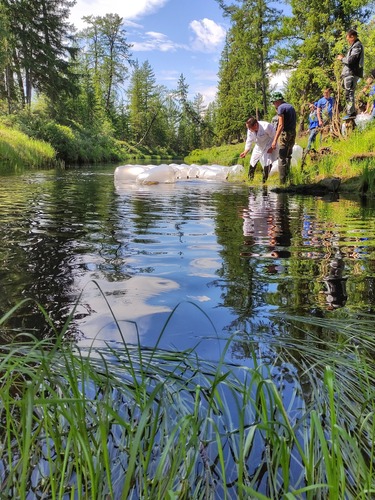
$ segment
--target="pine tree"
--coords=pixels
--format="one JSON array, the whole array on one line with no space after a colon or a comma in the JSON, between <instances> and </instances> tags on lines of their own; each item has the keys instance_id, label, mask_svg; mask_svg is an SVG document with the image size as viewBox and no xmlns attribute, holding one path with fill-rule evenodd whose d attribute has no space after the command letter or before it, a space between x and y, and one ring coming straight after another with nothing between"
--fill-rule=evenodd
<instances>
[{"instance_id":1,"label":"pine tree","mask_svg":"<svg viewBox=\"0 0 375 500\"><path fill-rule=\"evenodd\" d=\"M73 28L67 21L70 9L75 2L67 0L33 0L32 2L24 0L1 0L11 34L9 39L11 59L6 77L6 85L11 89L13 82L17 81L19 99L22 106L31 104L33 90L43 93L53 102L76 90L76 76L72 69L71 61L75 57L77 50L72 44Z\"/></svg>"},{"instance_id":2,"label":"pine tree","mask_svg":"<svg viewBox=\"0 0 375 500\"><path fill-rule=\"evenodd\" d=\"M223 0L218 1L225 15L230 18L232 24L228 33L220 64L219 74L220 78L217 101L218 107L216 133L224 141L241 140L246 119L252 114L261 119L267 112L268 105L269 67L274 53L275 35L281 24L281 11L271 7L265 0L240 0L227 6Z\"/></svg>"}]
</instances>

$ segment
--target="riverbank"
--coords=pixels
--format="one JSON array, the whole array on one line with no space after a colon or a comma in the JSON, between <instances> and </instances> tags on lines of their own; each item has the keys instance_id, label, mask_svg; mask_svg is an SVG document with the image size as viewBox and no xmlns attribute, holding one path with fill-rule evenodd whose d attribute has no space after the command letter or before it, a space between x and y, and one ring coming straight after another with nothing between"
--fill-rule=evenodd
<instances>
[{"instance_id":1,"label":"riverbank","mask_svg":"<svg viewBox=\"0 0 375 500\"><path fill-rule=\"evenodd\" d=\"M103 163L133 162L140 159L145 160L175 159L176 155L172 152L161 149L152 150L146 147L131 145L123 141L119 141L102 133L95 135L85 131L79 131L53 122L43 123L42 130L34 131L21 124L0 124L0 173L12 172L17 169L52 168L50 167Z\"/></svg>"},{"instance_id":2,"label":"riverbank","mask_svg":"<svg viewBox=\"0 0 375 500\"><path fill-rule=\"evenodd\" d=\"M4 173L19 168L48 168L60 165L79 163L116 162L131 162L137 160L173 159L173 155L165 151L153 151L143 148L135 148L124 143L107 141L102 138L102 143L95 144L95 148L90 146L90 141L83 145L80 140L66 127L53 128L50 135L51 142L36 139L15 128L0 125L0 171ZM310 152L303 161L291 169L291 184L295 186L313 185L327 178L340 178L339 191L361 195L375 196L375 158L374 154L375 136L375 123L371 122L363 129L356 129L349 136L339 139L325 137L317 149ZM244 146L244 142L235 144L220 146L202 150L195 150L183 159L188 164L217 164L227 166L238 164L245 166L245 172L240 180L249 183L247 175L249 159L239 158ZM279 187L278 174L270 177L267 183L269 187ZM262 181L261 169L258 168L252 184L261 185ZM307 136L297 138L297 144L304 148L307 142Z\"/></svg>"},{"instance_id":3,"label":"riverbank","mask_svg":"<svg viewBox=\"0 0 375 500\"><path fill-rule=\"evenodd\" d=\"M310 185L316 184L327 178L336 178L340 179L339 191L361 195L375 196L375 159L374 155L375 135L375 121L370 123L363 129L356 128L348 137L337 139L326 136L318 146L307 155L302 166L300 162L291 169L291 184L295 186ZM194 150L185 159L185 163L195 163L199 164L216 163L224 165L242 164L245 168L245 173L241 179L245 182L249 182L247 176L249 161L249 157L242 160L239 156L244 147L244 143L235 144L202 150ZM267 184L272 187L279 187L279 176L275 175L269 178ZM252 184L262 184L261 170L259 166ZM297 139L297 143L304 149L307 143L307 135Z\"/></svg>"}]
</instances>

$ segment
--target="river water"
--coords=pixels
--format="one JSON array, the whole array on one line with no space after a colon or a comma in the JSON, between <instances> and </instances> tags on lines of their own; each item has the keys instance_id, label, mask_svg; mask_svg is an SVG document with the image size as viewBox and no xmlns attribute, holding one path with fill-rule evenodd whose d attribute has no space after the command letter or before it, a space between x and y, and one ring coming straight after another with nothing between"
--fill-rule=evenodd
<instances>
[{"instance_id":1,"label":"river water","mask_svg":"<svg viewBox=\"0 0 375 500\"><path fill-rule=\"evenodd\" d=\"M253 336L265 329L275 328L273 318L280 314L325 317L360 312L373 312L375 299L375 203L368 201L277 194L269 188L249 188L243 184L196 180L180 181L175 184L142 186L129 183L116 189L113 176L115 167L111 166L29 172L1 177L0 190L1 284L0 313L4 314L24 299L32 299L15 312L2 328L3 342L7 341L18 332L30 332L39 337L54 334L36 304L44 306L58 333L72 313L67 336L82 347L126 342L179 350L194 347L204 358L218 358L227 338L235 332ZM235 359L243 359L248 355L242 343L234 343L228 355Z\"/></svg>"}]
</instances>

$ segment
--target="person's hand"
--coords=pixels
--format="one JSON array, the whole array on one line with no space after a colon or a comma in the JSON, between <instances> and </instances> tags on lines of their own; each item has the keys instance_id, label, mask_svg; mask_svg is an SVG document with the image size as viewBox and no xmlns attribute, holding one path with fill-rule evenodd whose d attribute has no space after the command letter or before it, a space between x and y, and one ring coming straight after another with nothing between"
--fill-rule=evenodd
<instances>
[{"instance_id":1,"label":"person's hand","mask_svg":"<svg viewBox=\"0 0 375 500\"><path fill-rule=\"evenodd\" d=\"M272 150L276 149L276 143L273 142L270 148L271 151L268 152L272 152Z\"/></svg>"},{"instance_id":2,"label":"person's hand","mask_svg":"<svg viewBox=\"0 0 375 500\"><path fill-rule=\"evenodd\" d=\"M271 154L273 152L274 148L273 149L272 144L269 149L267 151L268 154Z\"/></svg>"},{"instance_id":3,"label":"person's hand","mask_svg":"<svg viewBox=\"0 0 375 500\"><path fill-rule=\"evenodd\" d=\"M337 56L337 60L341 60L345 57L341 54L340 54Z\"/></svg>"},{"instance_id":4,"label":"person's hand","mask_svg":"<svg viewBox=\"0 0 375 500\"><path fill-rule=\"evenodd\" d=\"M243 152L240 154L240 158L244 158L246 156L247 152L243 151L245 152Z\"/></svg>"}]
</instances>

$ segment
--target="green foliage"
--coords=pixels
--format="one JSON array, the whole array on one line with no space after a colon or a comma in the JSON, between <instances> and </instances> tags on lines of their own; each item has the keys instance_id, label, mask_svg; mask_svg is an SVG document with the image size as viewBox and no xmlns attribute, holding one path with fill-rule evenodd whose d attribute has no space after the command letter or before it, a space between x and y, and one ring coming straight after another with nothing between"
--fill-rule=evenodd
<instances>
[{"instance_id":1,"label":"green foliage","mask_svg":"<svg viewBox=\"0 0 375 500\"><path fill-rule=\"evenodd\" d=\"M220 62L218 94L217 98L218 106L214 132L222 143L240 139L246 119L251 115L261 118L267 113L268 107L269 65L272 59L275 42L274 34L278 31L281 19L281 11L271 7L266 1L246 1L229 5L223 1L219 2L224 11L224 15L230 17L231 25Z\"/></svg>"},{"instance_id":2,"label":"green foliage","mask_svg":"<svg viewBox=\"0 0 375 500\"><path fill-rule=\"evenodd\" d=\"M225 166L231 166L237 164L243 164L244 160L239 158L239 154L243 151L243 144L231 146L229 145L224 146L214 147L202 150L198 149L194 150L187 156L183 159L187 163L193 163L202 165L207 164L217 164Z\"/></svg>"},{"instance_id":3,"label":"green foliage","mask_svg":"<svg viewBox=\"0 0 375 500\"><path fill-rule=\"evenodd\" d=\"M346 2L338 4L333 0L301 0L290 0L293 15L284 19L282 38L286 42L281 45L277 55L278 64L274 68L292 70L287 85L287 95L291 102L300 110L309 102L314 101L320 97L322 89L330 86L336 94L336 98L340 101L340 79L341 64L336 64L337 55L347 51L346 32L350 27L356 27L361 35L361 25L370 19L367 7L371 3L367 0L359 0L355 2ZM365 55L367 50L367 43L365 43Z\"/></svg>"},{"instance_id":4,"label":"green foliage","mask_svg":"<svg viewBox=\"0 0 375 500\"><path fill-rule=\"evenodd\" d=\"M41 92L48 96L52 101L61 100L63 96L74 94L75 90L76 76L72 69L71 59L75 57L77 49L71 45L71 28L67 20L69 11L72 4L69 0L57 0L42 2L2 2L3 12L9 32L7 38L7 52L6 69L3 73L4 77L0 86L2 91L8 102L8 109L12 111L17 107L31 106L33 92Z\"/></svg>"}]
</instances>

